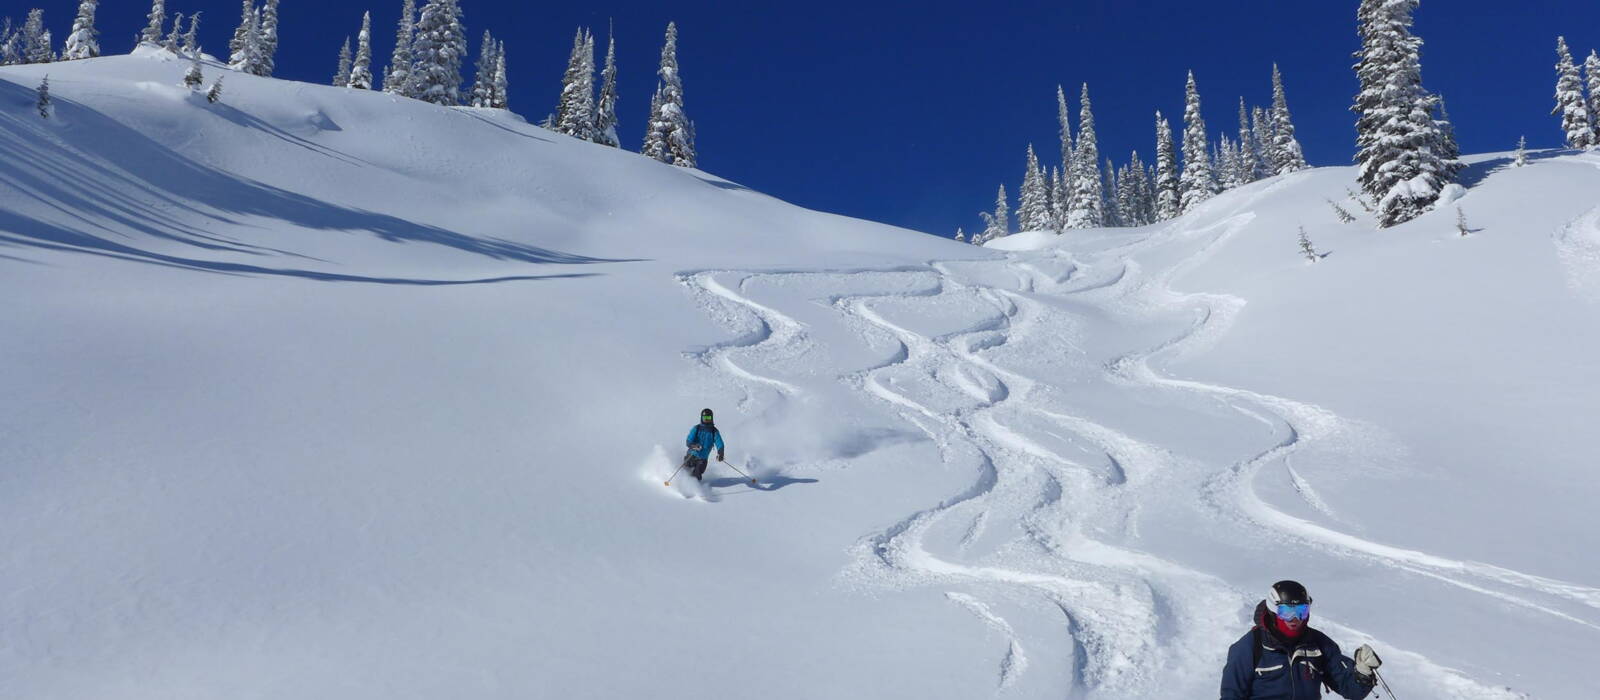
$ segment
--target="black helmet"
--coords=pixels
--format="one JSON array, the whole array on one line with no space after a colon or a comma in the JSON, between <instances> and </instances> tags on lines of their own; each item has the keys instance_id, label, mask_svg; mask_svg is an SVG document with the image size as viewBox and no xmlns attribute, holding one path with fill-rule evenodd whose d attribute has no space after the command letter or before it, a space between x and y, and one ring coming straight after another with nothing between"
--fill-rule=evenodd
<instances>
[{"instance_id":1,"label":"black helmet","mask_svg":"<svg viewBox=\"0 0 1600 700\"><path fill-rule=\"evenodd\" d=\"M1284 580L1273 584L1270 590L1267 602L1270 607L1281 605L1308 605L1313 602L1304 585L1292 580Z\"/></svg>"},{"instance_id":2,"label":"black helmet","mask_svg":"<svg viewBox=\"0 0 1600 700\"><path fill-rule=\"evenodd\" d=\"M713 411L709 407L702 410L700 415L702 423L713 423Z\"/></svg>"}]
</instances>

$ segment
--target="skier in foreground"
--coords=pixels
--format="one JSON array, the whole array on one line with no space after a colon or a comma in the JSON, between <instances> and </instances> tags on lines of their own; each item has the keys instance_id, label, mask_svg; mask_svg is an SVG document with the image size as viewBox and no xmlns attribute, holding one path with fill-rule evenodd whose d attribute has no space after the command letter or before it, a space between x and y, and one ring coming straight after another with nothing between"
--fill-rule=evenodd
<instances>
[{"instance_id":1,"label":"skier in foreground","mask_svg":"<svg viewBox=\"0 0 1600 700\"><path fill-rule=\"evenodd\" d=\"M1348 700L1361 700L1371 692L1381 660L1369 646L1364 644L1356 650L1353 660L1342 655L1338 646L1323 633L1308 626L1311 599L1303 585L1286 579L1273 584L1268 597L1258 605L1254 615L1255 627L1230 647L1221 683L1221 700L1309 700L1321 697L1323 684Z\"/></svg>"},{"instance_id":2,"label":"skier in foreground","mask_svg":"<svg viewBox=\"0 0 1600 700\"><path fill-rule=\"evenodd\" d=\"M714 424L713 411L709 407L701 411L700 423L691 428L685 442L689 451L685 455L683 465L698 482L708 467L708 457L714 445L717 452L717 461L724 461L724 445L720 432Z\"/></svg>"}]
</instances>

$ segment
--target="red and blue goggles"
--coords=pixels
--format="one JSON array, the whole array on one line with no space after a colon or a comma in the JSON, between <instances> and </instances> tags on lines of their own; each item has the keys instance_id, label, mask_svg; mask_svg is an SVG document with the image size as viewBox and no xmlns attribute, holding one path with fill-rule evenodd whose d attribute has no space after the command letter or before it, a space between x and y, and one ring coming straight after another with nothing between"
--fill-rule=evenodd
<instances>
[{"instance_id":1,"label":"red and blue goggles","mask_svg":"<svg viewBox=\"0 0 1600 700\"><path fill-rule=\"evenodd\" d=\"M1310 604L1279 604L1277 607L1277 615L1280 619L1289 620L1304 620L1308 618L1309 614Z\"/></svg>"}]
</instances>

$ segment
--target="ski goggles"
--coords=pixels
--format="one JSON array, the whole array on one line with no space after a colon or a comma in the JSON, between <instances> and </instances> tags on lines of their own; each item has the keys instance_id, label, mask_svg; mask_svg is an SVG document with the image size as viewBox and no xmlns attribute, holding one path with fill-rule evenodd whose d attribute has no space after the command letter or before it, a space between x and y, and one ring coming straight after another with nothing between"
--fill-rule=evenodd
<instances>
[{"instance_id":1,"label":"ski goggles","mask_svg":"<svg viewBox=\"0 0 1600 700\"><path fill-rule=\"evenodd\" d=\"M713 417L708 415L700 417L703 423L709 423L713 422Z\"/></svg>"},{"instance_id":2,"label":"ski goggles","mask_svg":"<svg viewBox=\"0 0 1600 700\"><path fill-rule=\"evenodd\" d=\"M1279 604L1277 607L1277 615L1280 619L1291 620L1301 620L1308 619L1310 604Z\"/></svg>"}]
</instances>

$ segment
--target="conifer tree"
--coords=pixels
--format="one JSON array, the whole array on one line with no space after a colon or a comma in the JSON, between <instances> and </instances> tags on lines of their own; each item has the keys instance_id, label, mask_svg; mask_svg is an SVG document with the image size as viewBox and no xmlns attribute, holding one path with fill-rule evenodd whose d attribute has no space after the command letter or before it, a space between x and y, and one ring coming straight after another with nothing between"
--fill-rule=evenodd
<instances>
[{"instance_id":1,"label":"conifer tree","mask_svg":"<svg viewBox=\"0 0 1600 700\"><path fill-rule=\"evenodd\" d=\"M275 56L278 45L278 10L279 0L265 0L261 12L261 17L259 27L259 59L254 74L266 77L272 75L275 70Z\"/></svg>"},{"instance_id":2,"label":"conifer tree","mask_svg":"<svg viewBox=\"0 0 1600 700\"><path fill-rule=\"evenodd\" d=\"M158 45L162 42L165 25L165 19L164 0L153 0L151 9L147 16L148 22L141 35L141 41Z\"/></svg>"},{"instance_id":3,"label":"conifer tree","mask_svg":"<svg viewBox=\"0 0 1600 700\"><path fill-rule=\"evenodd\" d=\"M1266 110L1259 106L1253 108L1251 114L1251 138L1258 154L1257 167L1255 176L1257 180L1276 175L1275 166L1272 159L1272 147L1276 139L1272 132L1271 121Z\"/></svg>"},{"instance_id":4,"label":"conifer tree","mask_svg":"<svg viewBox=\"0 0 1600 700\"><path fill-rule=\"evenodd\" d=\"M1119 202L1117 195L1119 188L1118 173L1116 167L1110 158L1105 158L1102 187L1103 196L1102 207L1102 226L1109 227L1119 227L1124 226L1123 213L1119 208Z\"/></svg>"},{"instance_id":5,"label":"conifer tree","mask_svg":"<svg viewBox=\"0 0 1600 700\"><path fill-rule=\"evenodd\" d=\"M953 239L958 242L965 242L966 238L964 231L960 226L958 229Z\"/></svg>"},{"instance_id":6,"label":"conifer tree","mask_svg":"<svg viewBox=\"0 0 1600 700\"><path fill-rule=\"evenodd\" d=\"M1527 163L1526 139L1523 135L1519 140L1518 146L1514 155L1514 167L1524 167Z\"/></svg>"},{"instance_id":7,"label":"conifer tree","mask_svg":"<svg viewBox=\"0 0 1600 700\"><path fill-rule=\"evenodd\" d=\"M1557 52L1559 60L1557 65L1558 79L1556 90L1556 108L1552 113L1561 115L1566 145L1571 148L1587 149L1597 145L1594 117L1589 108L1589 102L1584 94L1584 87L1563 36L1558 38Z\"/></svg>"},{"instance_id":8,"label":"conifer tree","mask_svg":"<svg viewBox=\"0 0 1600 700\"><path fill-rule=\"evenodd\" d=\"M1031 143L1027 148L1025 172L1017 212L1018 228L1022 231L1048 230L1050 226L1049 220L1047 188L1041 168Z\"/></svg>"},{"instance_id":9,"label":"conifer tree","mask_svg":"<svg viewBox=\"0 0 1600 700\"><path fill-rule=\"evenodd\" d=\"M204 79L199 58L196 55L191 58L191 66L184 79L185 86L191 90L195 90L202 84Z\"/></svg>"},{"instance_id":10,"label":"conifer tree","mask_svg":"<svg viewBox=\"0 0 1600 700\"><path fill-rule=\"evenodd\" d=\"M592 140L594 124L593 47L592 39L587 31L580 29L576 34L562 83L562 88L556 111L556 131L583 140Z\"/></svg>"},{"instance_id":11,"label":"conifer tree","mask_svg":"<svg viewBox=\"0 0 1600 700\"><path fill-rule=\"evenodd\" d=\"M1241 184L1246 184L1260 179L1260 168L1261 155L1249 120L1250 116L1244 99L1241 95L1239 103L1239 130L1238 135L1239 157L1236 165Z\"/></svg>"},{"instance_id":12,"label":"conifer tree","mask_svg":"<svg viewBox=\"0 0 1600 700\"><path fill-rule=\"evenodd\" d=\"M365 12L363 18L362 25L357 41L357 52L346 84L349 88L363 90L371 90L373 86L371 40L370 12Z\"/></svg>"},{"instance_id":13,"label":"conifer tree","mask_svg":"<svg viewBox=\"0 0 1600 700\"><path fill-rule=\"evenodd\" d=\"M1099 166L1100 159L1094 119L1087 84L1083 84L1080 98L1079 132L1074 150L1073 169L1074 176L1070 196L1072 205L1069 210L1067 227L1077 229L1099 227L1105 225L1104 201L1105 197Z\"/></svg>"},{"instance_id":14,"label":"conifer tree","mask_svg":"<svg viewBox=\"0 0 1600 700\"><path fill-rule=\"evenodd\" d=\"M684 110L682 84L676 57L677 30L674 23L669 22L658 71L658 86L652 102L651 116L643 149L643 155L684 167L695 167L696 161L693 130Z\"/></svg>"},{"instance_id":15,"label":"conifer tree","mask_svg":"<svg viewBox=\"0 0 1600 700\"><path fill-rule=\"evenodd\" d=\"M1320 260L1322 256L1316 252L1303 226L1299 227L1299 235L1298 242L1302 255L1307 258L1309 262L1314 263Z\"/></svg>"},{"instance_id":16,"label":"conifer tree","mask_svg":"<svg viewBox=\"0 0 1600 700\"><path fill-rule=\"evenodd\" d=\"M486 108L491 106L493 99L494 71L497 64L495 53L497 44L487 29L483 35L478 59L475 70L475 77L469 100L469 106L473 107Z\"/></svg>"},{"instance_id":17,"label":"conifer tree","mask_svg":"<svg viewBox=\"0 0 1600 700\"><path fill-rule=\"evenodd\" d=\"M412 45L415 40L415 7L414 0L404 0L396 35L396 42L390 66L385 70L383 82L383 91L390 94L410 97L414 95L409 88L412 63Z\"/></svg>"},{"instance_id":18,"label":"conifer tree","mask_svg":"<svg viewBox=\"0 0 1600 700\"><path fill-rule=\"evenodd\" d=\"M244 25L241 29L243 33L239 50L233 53L230 58L229 68L253 75L259 75L261 68L261 51L259 27L260 17L259 13L253 11L248 13Z\"/></svg>"},{"instance_id":19,"label":"conifer tree","mask_svg":"<svg viewBox=\"0 0 1600 700\"><path fill-rule=\"evenodd\" d=\"M42 118L48 119L53 111L53 107L49 93L48 73L43 79L36 91L37 97L36 106Z\"/></svg>"},{"instance_id":20,"label":"conifer tree","mask_svg":"<svg viewBox=\"0 0 1600 700\"><path fill-rule=\"evenodd\" d=\"M1419 0L1362 0L1358 13L1359 32L1364 43L1355 68L1362 88L1352 109L1358 114L1357 134L1359 173L1363 189L1377 202L1377 223L1384 228L1408 221L1430 210L1451 178L1455 164L1440 157L1443 137L1433 116L1436 99L1422 87L1419 49L1422 42L1411 34L1412 14Z\"/></svg>"},{"instance_id":21,"label":"conifer tree","mask_svg":"<svg viewBox=\"0 0 1600 700\"><path fill-rule=\"evenodd\" d=\"M616 81L617 73L615 61L615 47L614 32L608 32L608 48L601 78L602 84L595 114L594 141L599 144L614 147L620 147L617 129L618 123L617 111L618 97Z\"/></svg>"},{"instance_id":22,"label":"conifer tree","mask_svg":"<svg viewBox=\"0 0 1600 700\"><path fill-rule=\"evenodd\" d=\"M1213 196L1216 191L1215 176L1211 169L1208 156L1209 148L1205 125L1201 112L1201 102L1193 74L1190 70L1186 90L1185 130L1182 144L1183 168L1180 178L1181 211L1186 213Z\"/></svg>"},{"instance_id":23,"label":"conifer tree","mask_svg":"<svg viewBox=\"0 0 1600 700\"><path fill-rule=\"evenodd\" d=\"M981 214L986 224L984 232L979 236L981 240L974 240L975 243L981 243L1007 236L1009 232L1009 219L1007 195L1003 184L1000 184L998 192L994 213L992 214L986 212Z\"/></svg>"},{"instance_id":24,"label":"conifer tree","mask_svg":"<svg viewBox=\"0 0 1600 700\"><path fill-rule=\"evenodd\" d=\"M28 64L51 63L54 57L52 42L49 31L44 28L42 16L43 9L31 9L28 14L23 27L19 33L21 37L22 62Z\"/></svg>"},{"instance_id":25,"label":"conifer tree","mask_svg":"<svg viewBox=\"0 0 1600 700\"><path fill-rule=\"evenodd\" d=\"M462 13L457 0L430 0L422 9L415 29L416 33L412 49L412 71L408 82L410 97L442 106L460 105L461 71L462 58L468 54L464 28L461 23Z\"/></svg>"},{"instance_id":26,"label":"conifer tree","mask_svg":"<svg viewBox=\"0 0 1600 700\"><path fill-rule=\"evenodd\" d=\"M223 76L219 76L207 92L206 98L209 103L215 103L220 101L222 93Z\"/></svg>"},{"instance_id":27,"label":"conifer tree","mask_svg":"<svg viewBox=\"0 0 1600 700\"><path fill-rule=\"evenodd\" d=\"M1587 78L1587 85L1591 102L1590 107L1590 116L1597 121L1597 125L1600 125L1600 53L1592 50L1585 63L1585 70ZM1597 138L1600 138L1600 131L1597 131Z\"/></svg>"},{"instance_id":28,"label":"conifer tree","mask_svg":"<svg viewBox=\"0 0 1600 700\"><path fill-rule=\"evenodd\" d=\"M345 87L349 85L351 73L353 69L353 59L348 36L344 41L340 53L337 68L331 82L332 86Z\"/></svg>"},{"instance_id":29,"label":"conifer tree","mask_svg":"<svg viewBox=\"0 0 1600 700\"><path fill-rule=\"evenodd\" d=\"M21 63L20 34L14 30L13 23L9 16L0 21L0 65L12 65Z\"/></svg>"},{"instance_id":30,"label":"conifer tree","mask_svg":"<svg viewBox=\"0 0 1600 700\"><path fill-rule=\"evenodd\" d=\"M98 0L82 0L71 32L67 38L61 60L77 60L98 57L100 52L97 40L98 34L94 26L96 9Z\"/></svg>"},{"instance_id":31,"label":"conifer tree","mask_svg":"<svg viewBox=\"0 0 1600 700\"><path fill-rule=\"evenodd\" d=\"M201 12L196 12L190 18L190 24L189 28L183 35L180 45L181 53L192 56L197 57L201 54L201 48L198 42L198 29Z\"/></svg>"},{"instance_id":32,"label":"conifer tree","mask_svg":"<svg viewBox=\"0 0 1600 700\"><path fill-rule=\"evenodd\" d=\"M1158 109L1156 113L1156 126L1157 144L1156 148L1155 211L1155 218L1162 221L1175 218L1182 213L1181 198L1177 166L1177 157L1169 124Z\"/></svg>"},{"instance_id":33,"label":"conifer tree","mask_svg":"<svg viewBox=\"0 0 1600 700\"><path fill-rule=\"evenodd\" d=\"M229 43L229 66L237 70L241 70L245 57L247 47L250 37L254 32L252 28L254 22L255 12L252 0L242 0L242 7L240 23ZM158 4L162 0L157 0Z\"/></svg>"},{"instance_id":34,"label":"conifer tree","mask_svg":"<svg viewBox=\"0 0 1600 700\"><path fill-rule=\"evenodd\" d=\"M1308 168L1302 149L1297 139L1287 103L1281 75L1278 66L1273 64L1273 102L1271 110L1272 128L1274 139L1272 150L1275 174L1283 174Z\"/></svg>"},{"instance_id":35,"label":"conifer tree","mask_svg":"<svg viewBox=\"0 0 1600 700\"><path fill-rule=\"evenodd\" d=\"M178 12L174 18L172 29L162 44L163 48L174 53L179 53L181 48L184 13Z\"/></svg>"},{"instance_id":36,"label":"conifer tree","mask_svg":"<svg viewBox=\"0 0 1600 700\"><path fill-rule=\"evenodd\" d=\"M508 109L508 79L506 69L506 51L504 42L500 42L496 49L496 65L493 98L490 106L497 109Z\"/></svg>"},{"instance_id":37,"label":"conifer tree","mask_svg":"<svg viewBox=\"0 0 1600 700\"><path fill-rule=\"evenodd\" d=\"M1062 175L1068 186L1064 198L1058 203L1063 215L1062 229L1066 228L1067 213L1071 210L1072 187L1075 182L1074 177L1075 169L1074 142L1069 111L1062 87L1058 85L1057 95L1058 103L1059 136L1061 147L1061 159Z\"/></svg>"}]
</instances>

